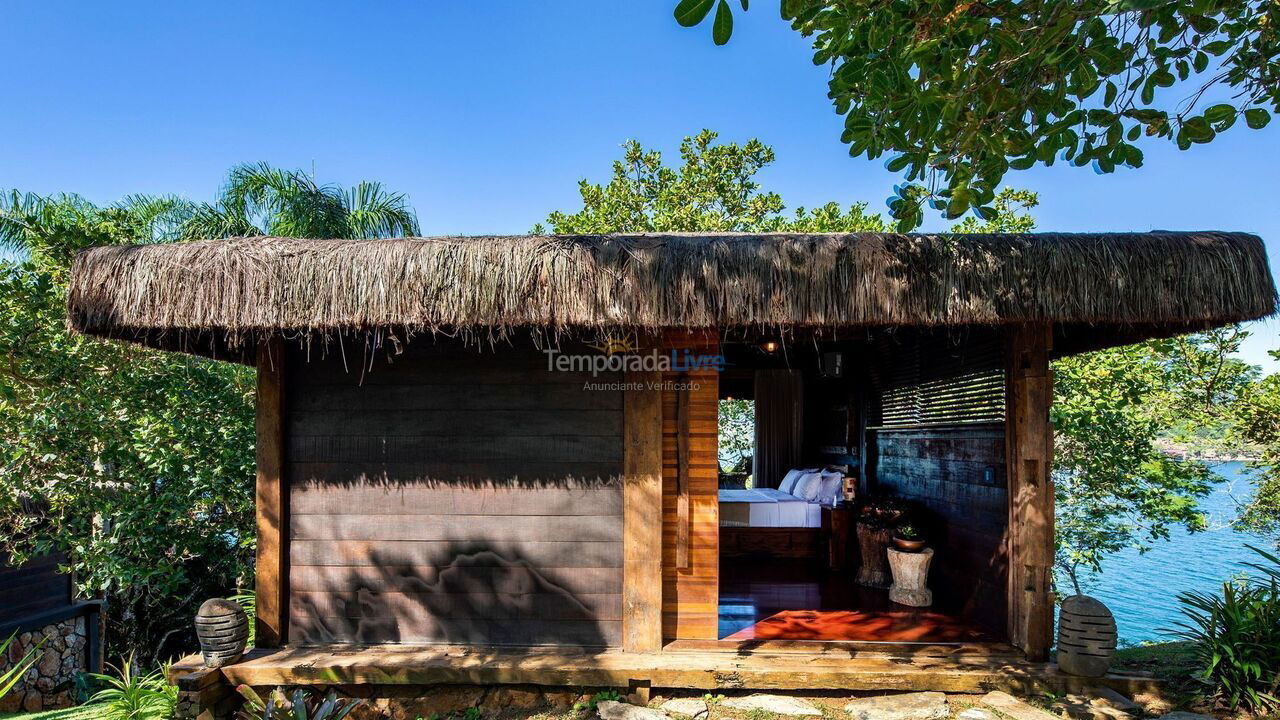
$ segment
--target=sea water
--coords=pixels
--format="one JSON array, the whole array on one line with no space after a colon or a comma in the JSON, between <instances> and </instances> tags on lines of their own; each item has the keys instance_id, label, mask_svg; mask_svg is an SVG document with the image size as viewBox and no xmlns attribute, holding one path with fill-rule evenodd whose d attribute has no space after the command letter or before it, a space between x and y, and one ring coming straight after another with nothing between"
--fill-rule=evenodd
<instances>
[{"instance_id":1,"label":"sea water","mask_svg":"<svg viewBox=\"0 0 1280 720\"><path fill-rule=\"evenodd\" d=\"M1122 646L1171 640L1170 632L1183 618L1177 598L1179 593L1190 591L1217 593L1223 582L1246 571L1243 564L1259 559L1245 544L1272 550L1272 542L1263 536L1231 530L1230 522L1236 513L1236 503L1247 497L1253 487L1250 472L1242 462L1221 462L1210 466L1222 479L1210 495L1201 500L1201 508L1208 514L1210 529L1196 534L1174 529L1168 541L1155 541L1146 553L1128 549L1103 559L1103 573L1082 576L1083 592L1104 601L1115 617ZM1069 582L1059 588L1064 595L1072 592Z\"/></svg>"}]
</instances>

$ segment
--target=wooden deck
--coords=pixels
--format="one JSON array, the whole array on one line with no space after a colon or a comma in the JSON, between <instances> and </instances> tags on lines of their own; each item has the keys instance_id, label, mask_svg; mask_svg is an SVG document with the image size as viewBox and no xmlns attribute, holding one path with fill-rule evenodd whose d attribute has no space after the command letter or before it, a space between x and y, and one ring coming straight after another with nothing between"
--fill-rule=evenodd
<instances>
[{"instance_id":1,"label":"wooden deck","mask_svg":"<svg viewBox=\"0 0 1280 720\"><path fill-rule=\"evenodd\" d=\"M691 647L672 647L658 653L637 653L614 650L592 652L545 648L516 649L449 646L316 646L253 651L244 660L220 671L229 683L256 686L295 685L364 685L521 684L580 687L648 687L659 688L845 691L905 691L932 690L959 693L980 693L998 689L1016 693L1079 691L1083 686L1105 684L1124 692L1159 692L1155 681L1145 677L1115 675L1097 681L1066 675L1050 664L1031 663L1006 654L973 652L964 646L887 651L862 649L846 644L771 645L753 649L737 643L722 648L698 644ZM200 669L199 656L190 656L172 667L176 679Z\"/></svg>"}]
</instances>

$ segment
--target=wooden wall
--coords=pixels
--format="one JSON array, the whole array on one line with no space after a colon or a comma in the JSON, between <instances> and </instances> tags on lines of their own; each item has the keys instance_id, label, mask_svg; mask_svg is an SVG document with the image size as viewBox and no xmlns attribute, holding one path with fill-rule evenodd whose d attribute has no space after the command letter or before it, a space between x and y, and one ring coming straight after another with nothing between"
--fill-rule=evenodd
<instances>
[{"instance_id":1,"label":"wooden wall","mask_svg":"<svg viewBox=\"0 0 1280 720\"><path fill-rule=\"evenodd\" d=\"M873 442L876 453L875 473L879 486L924 507L930 546L935 550L930 582L939 604L955 608L999 637L1005 635L1007 615L1007 585L1008 565L1003 542L1009 514L1005 458L1005 440L1003 424L969 427L876 431Z\"/></svg>"},{"instance_id":2,"label":"wooden wall","mask_svg":"<svg viewBox=\"0 0 1280 720\"><path fill-rule=\"evenodd\" d=\"M719 555L718 484L718 374L714 369L686 373L678 371L664 373L663 409L663 637L667 639L716 639L718 631ZM706 354L719 353L719 341L713 333L668 333L663 341L666 348Z\"/></svg>"},{"instance_id":3,"label":"wooden wall","mask_svg":"<svg viewBox=\"0 0 1280 720\"><path fill-rule=\"evenodd\" d=\"M414 343L401 355L346 372L341 357L306 360L295 348L287 365L284 471L289 489L289 642L441 642L483 644L604 646L620 644L622 608L622 392L583 385L617 383L621 376L550 372L544 354L532 347L477 350L449 344Z\"/></svg>"},{"instance_id":4,"label":"wooden wall","mask_svg":"<svg viewBox=\"0 0 1280 720\"><path fill-rule=\"evenodd\" d=\"M71 575L58 573L57 566L66 559L60 555L47 555L35 559L21 566L13 567L0 564L0 625L71 605L74 601Z\"/></svg>"}]
</instances>

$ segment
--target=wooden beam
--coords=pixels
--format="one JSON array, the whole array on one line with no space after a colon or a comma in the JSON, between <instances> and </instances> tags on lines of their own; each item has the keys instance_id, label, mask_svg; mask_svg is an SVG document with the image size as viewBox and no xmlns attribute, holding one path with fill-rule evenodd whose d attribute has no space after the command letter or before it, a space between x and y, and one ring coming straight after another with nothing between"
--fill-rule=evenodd
<instances>
[{"instance_id":1,"label":"wooden beam","mask_svg":"<svg viewBox=\"0 0 1280 720\"><path fill-rule=\"evenodd\" d=\"M257 365L256 458L256 501L257 547L255 575L256 601L256 646L266 648L277 647L286 641L287 606L288 512L288 491L283 474L284 446L284 360L283 343L277 338L259 344Z\"/></svg>"},{"instance_id":2,"label":"wooden beam","mask_svg":"<svg viewBox=\"0 0 1280 720\"><path fill-rule=\"evenodd\" d=\"M689 456L690 448L689 440L690 426L689 418L690 400L689 379L687 375L681 375L677 381L678 386L676 407L677 445L677 518L675 551L676 555L676 569L686 569L690 567L690 544L691 540Z\"/></svg>"},{"instance_id":3,"label":"wooden beam","mask_svg":"<svg viewBox=\"0 0 1280 720\"><path fill-rule=\"evenodd\" d=\"M244 661L220 669L230 683L262 687L282 685L353 685L528 684L552 686L632 688L645 685L660 688L832 691L936 691L971 694L997 689L1020 694L1081 691L1086 686L1108 686L1123 692L1160 692L1159 681L1144 677L1109 675L1103 678L1081 678L1064 674L1053 665L999 657L914 657L885 652L822 652L774 653L733 647L705 652L672 650L659 653L630 653L617 650L579 651L563 648L502 648L478 646L326 646L251 651ZM200 670L200 656L191 656L174 665L173 675Z\"/></svg>"},{"instance_id":4,"label":"wooden beam","mask_svg":"<svg viewBox=\"0 0 1280 720\"><path fill-rule=\"evenodd\" d=\"M624 523L623 554L623 648L635 652L659 651L662 646L662 416L661 371L625 372L623 435L624 439L623 517Z\"/></svg>"},{"instance_id":5,"label":"wooden beam","mask_svg":"<svg viewBox=\"0 0 1280 720\"><path fill-rule=\"evenodd\" d=\"M1054 604L1050 588L1054 554L1054 495L1051 476L1052 454L1052 428L1048 417L1052 402L1052 380L1049 362L1053 331L1049 322L1012 326L1009 335L1006 371L1007 387L1006 439L1009 512L1007 543L1009 562L1009 640L1035 661L1046 660L1052 641Z\"/></svg>"}]
</instances>

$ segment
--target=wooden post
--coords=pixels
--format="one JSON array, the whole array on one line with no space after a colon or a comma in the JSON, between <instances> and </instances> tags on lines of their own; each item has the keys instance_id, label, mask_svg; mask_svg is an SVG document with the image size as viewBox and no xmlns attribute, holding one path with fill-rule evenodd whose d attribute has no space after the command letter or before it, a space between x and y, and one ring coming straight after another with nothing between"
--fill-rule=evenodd
<instances>
[{"instance_id":1,"label":"wooden post","mask_svg":"<svg viewBox=\"0 0 1280 720\"><path fill-rule=\"evenodd\" d=\"M662 643L662 373L657 371L625 372L623 432L624 436L623 511L624 518L623 619L623 648L633 652L660 651Z\"/></svg>"},{"instance_id":2,"label":"wooden post","mask_svg":"<svg viewBox=\"0 0 1280 720\"><path fill-rule=\"evenodd\" d=\"M288 535L287 529L288 507L288 490L283 475L284 433L284 356L282 340L275 338L259 344L257 365L256 448L256 512L257 534L256 575L256 647L278 647L286 640Z\"/></svg>"},{"instance_id":3,"label":"wooden post","mask_svg":"<svg viewBox=\"0 0 1280 720\"><path fill-rule=\"evenodd\" d=\"M1051 476L1052 452L1052 428L1048 418L1053 396L1049 357L1052 341L1052 328L1049 322L1011 326L1006 371L1007 387L1006 441L1009 508L1008 534L1009 582L1008 593L1010 642L1024 651L1031 661L1045 661L1052 642L1054 605L1050 588L1054 554L1054 495Z\"/></svg>"}]
</instances>

